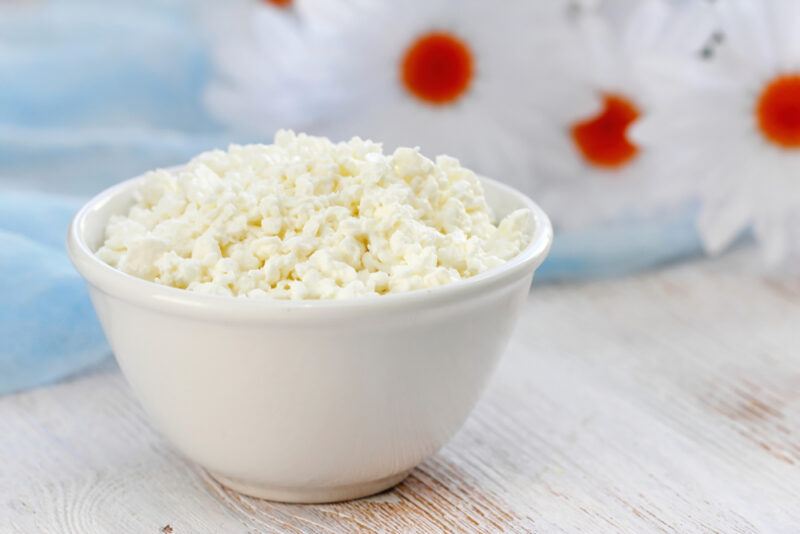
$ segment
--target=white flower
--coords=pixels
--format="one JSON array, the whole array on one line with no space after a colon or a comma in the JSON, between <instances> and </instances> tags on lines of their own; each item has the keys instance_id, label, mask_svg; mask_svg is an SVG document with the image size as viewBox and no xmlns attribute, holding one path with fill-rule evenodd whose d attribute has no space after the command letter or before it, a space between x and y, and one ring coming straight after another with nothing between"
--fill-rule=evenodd
<instances>
[{"instance_id":1,"label":"white flower","mask_svg":"<svg viewBox=\"0 0 800 534\"><path fill-rule=\"evenodd\" d=\"M560 66L575 61L576 41L568 17L566 0L503 0L502 5L484 0L410 0L403 2L324 0L296 0L294 6L303 29L298 37L271 39L268 34L276 17L271 17L261 39L247 41L237 49L252 49L262 56L257 60L217 57L227 74L227 85L216 84L211 90L210 105L220 117L269 136L278 125L343 139L356 135L383 142L389 150L397 146L419 146L425 154L450 154L479 172L510 183L528 192L534 189L532 154L546 152L535 145L549 142L553 128L575 113L589 113L597 105L588 90L559 76Z\"/></svg>"},{"instance_id":2,"label":"white flower","mask_svg":"<svg viewBox=\"0 0 800 534\"><path fill-rule=\"evenodd\" d=\"M673 161L668 170L673 178L680 177L696 190L703 204L697 226L710 253L721 252L747 230L751 230L762 245L766 260L772 265L800 261L800 2L794 0L720 0L713 4L718 12L720 33L710 61L699 70L681 73L659 92L658 110L639 125L634 133L637 139L658 148L666 161Z\"/></svg>"},{"instance_id":3,"label":"white flower","mask_svg":"<svg viewBox=\"0 0 800 534\"><path fill-rule=\"evenodd\" d=\"M657 182L652 179L658 158L634 142L629 135L630 126L651 112L651 98L647 82L656 67L682 69L688 64L699 62L699 53L711 33L710 17L704 14L699 1L689 5L679 5L663 0L584 0L576 2L576 23L580 29L586 51L586 61L571 63L572 75L599 100L599 108L588 113L564 115L566 120L550 132L550 140L535 144L534 157L542 169L540 173L551 178L540 198L545 208L555 214L562 227L579 227L618 217L652 215L670 208L686 198L685 191L674 189L671 184Z\"/></svg>"},{"instance_id":4,"label":"white flower","mask_svg":"<svg viewBox=\"0 0 800 534\"><path fill-rule=\"evenodd\" d=\"M299 62L303 36L297 4L292 0L229 0L210 4L204 11L204 24L210 36L211 56L214 67L214 79L206 90L205 99L210 111L224 123L257 125L256 130L265 134L271 140L275 132L291 122L305 107L290 85L291 81L289 74Z\"/></svg>"}]
</instances>

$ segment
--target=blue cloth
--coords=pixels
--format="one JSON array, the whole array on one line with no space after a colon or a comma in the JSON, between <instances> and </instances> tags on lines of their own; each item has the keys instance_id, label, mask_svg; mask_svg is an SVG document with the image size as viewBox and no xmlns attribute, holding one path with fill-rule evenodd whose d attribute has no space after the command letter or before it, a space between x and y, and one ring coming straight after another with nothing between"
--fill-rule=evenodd
<instances>
[{"instance_id":1,"label":"blue cloth","mask_svg":"<svg viewBox=\"0 0 800 534\"><path fill-rule=\"evenodd\" d=\"M0 392L7 392L56 380L77 370L97 363L108 354L108 349L82 281L69 262L62 246L68 220L80 204L78 200L50 195L24 194L5 194L0 197L0 326Z\"/></svg>"},{"instance_id":2,"label":"blue cloth","mask_svg":"<svg viewBox=\"0 0 800 534\"><path fill-rule=\"evenodd\" d=\"M700 254L703 250L702 242L695 228L695 209L691 208L669 215L651 219L622 220L576 232L569 232L557 234L549 257L537 272L537 282L575 280L626 275Z\"/></svg>"},{"instance_id":3,"label":"blue cloth","mask_svg":"<svg viewBox=\"0 0 800 534\"><path fill-rule=\"evenodd\" d=\"M207 116L200 97L208 75L207 53L193 14L198 2L175 0L102 1L80 0L54 0L0 7L0 394L48 383L76 373L106 358L110 352L91 306L85 286L68 261L63 243L69 218L87 197L114 183L155 167L181 163L200 151L237 140ZM629 273L698 252L700 245L688 214L682 213L661 220L621 223L580 233L560 235L539 275L540 280L573 279Z\"/></svg>"},{"instance_id":4,"label":"blue cloth","mask_svg":"<svg viewBox=\"0 0 800 534\"><path fill-rule=\"evenodd\" d=\"M110 354L83 282L66 257L64 240L69 219L87 197L116 182L155 167L180 163L202 150L228 143L231 138L204 111L201 96L208 72L207 53L193 16L198 2L142 0L136 2L83 0L55 0L25 4L0 4L0 394L55 381L96 364Z\"/></svg>"}]
</instances>

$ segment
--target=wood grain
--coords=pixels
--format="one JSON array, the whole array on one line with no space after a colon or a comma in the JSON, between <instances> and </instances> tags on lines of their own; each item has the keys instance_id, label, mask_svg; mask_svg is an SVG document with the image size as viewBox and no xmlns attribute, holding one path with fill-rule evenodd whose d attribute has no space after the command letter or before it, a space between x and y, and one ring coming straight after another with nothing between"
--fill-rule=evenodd
<instances>
[{"instance_id":1,"label":"wood grain","mask_svg":"<svg viewBox=\"0 0 800 534\"><path fill-rule=\"evenodd\" d=\"M747 273L735 258L689 264L631 279L537 288L488 393L459 434L441 452L415 470L400 487L369 499L342 504L305 506L271 503L236 495L181 458L152 430L114 365L86 377L52 387L0 398L0 533L77 533L438 532L800 533L800 283L763 279Z\"/></svg>"}]
</instances>

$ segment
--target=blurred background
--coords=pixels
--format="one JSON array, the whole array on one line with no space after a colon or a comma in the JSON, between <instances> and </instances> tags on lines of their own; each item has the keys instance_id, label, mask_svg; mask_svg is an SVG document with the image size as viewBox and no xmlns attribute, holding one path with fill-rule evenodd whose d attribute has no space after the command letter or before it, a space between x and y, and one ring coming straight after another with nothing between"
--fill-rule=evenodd
<instances>
[{"instance_id":1,"label":"blurred background","mask_svg":"<svg viewBox=\"0 0 800 534\"><path fill-rule=\"evenodd\" d=\"M552 217L557 231L556 245L540 276L546 280L567 280L625 274L706 253L718 254L748 241L757 268L795 276L800 243L800 30L800 3L790 0L507 0L501 6L478 0L413 0L401 3L375 0L237 0L223 3L198 0L0 0L0 293L0 351L4 356L0 391L9 391L52 380L103 358L107 350L80 281L66 259L62 242L68 219L85 199L110 185L156 167L180 164L201 151L234 143L270 143L276 129L288 128L342 140L357 135L383 142L386 148L418 146L429 156L447 152L480 173L504 181L534 197Z\"/></svg>"}]
</instances>

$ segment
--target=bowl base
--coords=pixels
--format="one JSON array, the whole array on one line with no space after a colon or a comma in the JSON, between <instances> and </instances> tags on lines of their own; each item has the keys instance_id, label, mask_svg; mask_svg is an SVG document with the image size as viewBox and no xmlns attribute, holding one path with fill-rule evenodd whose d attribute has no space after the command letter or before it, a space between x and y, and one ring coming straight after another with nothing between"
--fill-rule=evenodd
<instances>
[{"instance_id":1,"label":"bowl base","mask_svg":"<svg viewBox=\"0 0 800 534\"><path fill-rule=\"evenodd\" d=\"M249 496L272 501L288 503L318 504L345 501L370 496L388 489L398 484L408 476L410 470L398 474L372 481L347 485L319 488L312 487L306 488L291 488L256 484L231 478L209 471L210 475L221 484L239 493Z\"/></svg>"}]
</instances>

